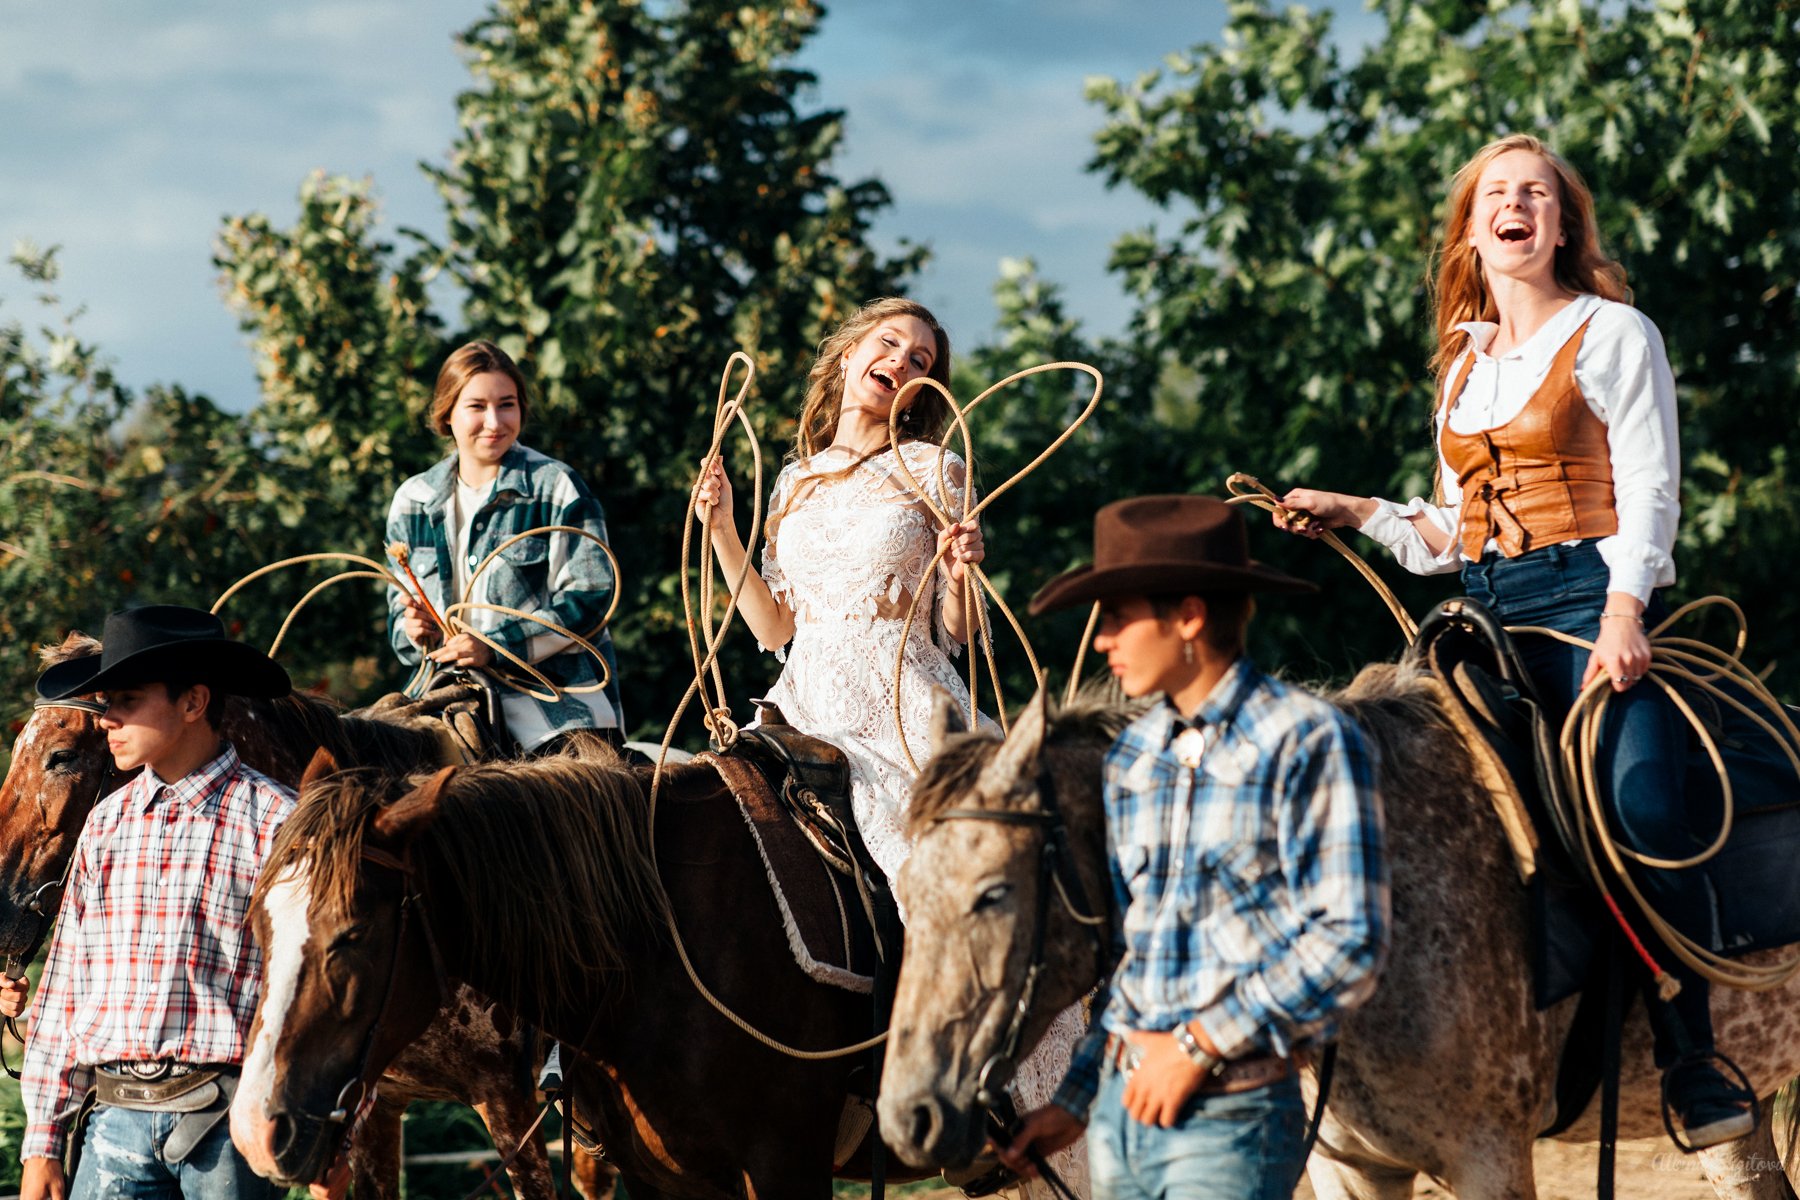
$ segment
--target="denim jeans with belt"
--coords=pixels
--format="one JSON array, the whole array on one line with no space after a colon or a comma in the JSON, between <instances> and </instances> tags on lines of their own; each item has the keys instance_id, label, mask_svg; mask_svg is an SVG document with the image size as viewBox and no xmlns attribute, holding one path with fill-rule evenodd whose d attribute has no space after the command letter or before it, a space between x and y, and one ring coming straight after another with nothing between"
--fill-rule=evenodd
<instances>
[{"instance_id":1,"label":"denim jeans with belt","mask_svg":"<svg viewBox=\"0 0 1800 1200\"><path fill-rule=\"evenodd\" d=\"M1125 1074L1108 1063L1091 1111L1087 1139L1094 1200L1289 1200L1302 1168L1305 1116L1296 1074L1269 1086L1232 1094L1195 1094L1183 1107L1170 1128L1141 1124L1127 1113L1122 1102Z\"/></svg>"},{"instance_id":2,"label":"denim jeans with belt","mask_svg":"<svg viewBox=\"0 0 1800 1200\"><path fill-rule=\"evenodd\" d=\"M1623 693L1612 694L1601 733L1597 773L1619 843L1654 857L1684 859L1704 850L1718 826L1718 814L1691 812L1685 786L1688 731L1685 719L1656 684L1642 680ZM1462 568L1465 594L1495 611L1507 626L1542 626L1595 642L1606 602L1609 571L1593 541L1552 545L1509 559L1493 553ZM1551 721L1559 726L1579 693L1591 651L1537 634L1514 638ZM1692 911L1708 903L1699 872L1637 868L1633 878L1653 906L1667 912ZM1694 1050L1711 1049L1712 1041L1705 982L1665 952L1657 961L1683 984L1675 1005ZM1674 1057L1675 1037L1657 1021L1657 1061L1663 1066ZM1653 595L1643 615L1651 627L1668 614L1660 595Z\"/></svg>"},{"instance_id":3,"label":"denim jeans with belt","mask_svg":"<svg viewBox=\"0 0 1800 1200\"><path fill-rule=\"evenodd\" d=\"M283 1193L272 1184L256 1175L231 1142L228 1120L221 1120L179 1164L164 1161L162 1149L182 1114L102 1106L94 1110L86 1125L81 1160L68 1194L71 1200L272 1200Z\"/></svg>"}]
</instances>

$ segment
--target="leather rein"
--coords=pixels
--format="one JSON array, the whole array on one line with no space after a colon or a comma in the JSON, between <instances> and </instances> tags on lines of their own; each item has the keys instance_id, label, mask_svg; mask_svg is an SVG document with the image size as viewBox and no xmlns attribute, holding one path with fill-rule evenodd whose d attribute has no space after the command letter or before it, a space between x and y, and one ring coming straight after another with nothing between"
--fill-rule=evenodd
<instances>
[{"instance_id":1,"label":"leather rein","mask_svg":"<svg viewBox=\"0 0 1800 1200\"><path fill-rule=\"evenodd\" d=\"M47 937L54 912L57 908L73 867L75 856L72 851L59 877L41 885L34 891L23 908L36 919L36 927L25 949L5 956L5 975L17 978L36 957ZM97 717L105 715L108 706L100 701L72 698L55 700L39 699L33 702L33 709L69 709L88 713ZM114 781L120 774L108 753L94 796L88 806L90 810L105 796ZM25 1040L17 1027L14 1018L6 1017L0 1027L23 1046ZM22 1073L0 1058L0 1065L12 1079L19 1080ZM57 900L49 899L53 892Z\"/></svg>"},{"instance_id":2,"label":"leather rein","mask_svg":"<svg viewBox=\"0 0 1800 1200\"><path fill-rule=\"evenodd\" d=\"M1031 941L1030 959L1024 984L997 1051L986 1060L977 1077L976 1101L992 1111L1000 1102L1016 1071L1018 1048L1046 965L1045 943L1051 891L1057 892L1067 913L1086 930L1093 945L1097 973L1105 969L1106 942L1100 930L1106 922L1105 915L1094 910L1070 853L1066 824L1056 802L1048 770L1040 765L1036 783L1040 808L1028 810L949 809L932 817L933 824L954 820L984 821L1032 828L1042 832L1038 855L1038 887Z\"/></svg>"}]
</instances>

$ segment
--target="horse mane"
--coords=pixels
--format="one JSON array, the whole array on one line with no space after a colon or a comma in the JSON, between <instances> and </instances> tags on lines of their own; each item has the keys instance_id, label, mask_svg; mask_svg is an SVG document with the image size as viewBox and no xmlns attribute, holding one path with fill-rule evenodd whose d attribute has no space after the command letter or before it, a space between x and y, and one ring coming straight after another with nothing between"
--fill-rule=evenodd
<instances>
[{"instance_id":1,"label":"horse mane","mask_svg":"<svg viewBox=\"0 0 1800 1200\"><path fill-rule=\"evenodd\" d=\"M660 928L667 902L654 867L643 792L636 777L607 745L549 758L474 765L456 769L442 790L440 813L413 846L416 859L429 865L427 902L434 912L464 911L471 958L501 971L489 993L502 1003L575 1007L592 1000L597 986L603 989L623 982L629 940ZM258 884L258 896L289 868L308 874L314 904L339 917L352 910L367 830L377 811L430 779L424 772L402 777L367 768L339 772L311 785L278 837ZM554 947L549 954L522 953L526 945Z\"/></svg>"},{"instance_id":2,"label":"horse mane","mask_svg":"<svg viewBox=\"0 0 1800 1200\"><path fill-rule=\"evenodd\" d=\"M317 748L328 749L343 767L374 767L395 775L439 764L441 743L426 729L346 713L340 703L323 695L296 691L277 699L248 700L233 698L227 711L227 724L236 724L235 717L256 725L275 753L292 756L295 778Z\"/></svg>"},{"instance_id":3,"label":"horse mane","mask_svg":"<svg viewBox=\"0 0 1800 1200\"><path fill-rule=\"evenodd\" d=\"M1378 663L1365 666L1346 687L1325 694L1325 698L1357 723L1379 756L1382 791L1390 809L1396 796L1458 796L1468 791L1476 776L1463 739L1444 712L1441 683L1420 668L1394 663Z\"/></svg>"},{"instance_id":4,"label":"horse mane","mask_svg":"<svg viewBox=\"0 0 1800 1200\"><path fill-rule=\"evenodd\" d=\"M952 735L923 767L913 787L907 815L907 835L916 839L938 815L963 801L975 786L980 773L1004 743L1000 735L991 728ZM1081 749L1106 748L1147 706L1144 702L1125 700L1110 681L1101 685L1084 687L1070 704L1053 706L1048 715L1044 740L1044 754L1053 762Z\"/></svg>"},{"instance_id":5,"label":"horse mane","mask_svg":"<svg viewBox=\"0 0 1800 1200\"><path fill-rule=\"evenodd\" d=\"M77 630L71 630L61 643L40 645L36 650L42 667L47 668L74 659L101 653L102 645L99 640Z\"/></svg>"}]
</instances>

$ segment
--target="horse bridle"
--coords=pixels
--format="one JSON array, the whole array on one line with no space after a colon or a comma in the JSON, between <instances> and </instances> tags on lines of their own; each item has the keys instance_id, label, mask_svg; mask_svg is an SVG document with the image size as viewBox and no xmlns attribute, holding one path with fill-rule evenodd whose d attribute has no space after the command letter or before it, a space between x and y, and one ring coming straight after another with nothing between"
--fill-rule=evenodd
<instances>
[{"instance_id":1,"label":"horse bridle","mask_svg":"<svg viewBox=\"0 0 1800 1200\"><path fill-rule=\"evenodd\" d=\"M365 845L360 852L364 862L399 874L403 888L394 943L394 952L377 1014L366 1033L356 1069L339 1092L331 1112L322 1116L297 1109L289 1118L306 1128L319 1130L319 1137L333 1125L340 1127L333 1146L323 1163L326 1171L343 1152L353 1127L375 1101L375 1088L367 1082L376 1039L388 1015L402 966L408 920L416 908L420 929L426 942L439 991L440 1007L448 1004L451 994L440 950L425 911L425 897L414 885L415 874L410 846L399 856Z\"/></svg>"},{"instance_id":2,"label":"horse bridle","mask_svg":"<svg viewBox=\"0 0 1800 1200\"><path fill-rule=\"evenodd\" d=\"M932 817L933 823L955 820L978 820L1038 829L1043 835L1039 851L1038 885L1029 963L1024 985L997 1050L983 1065L977 1077L976 1102L991 1110L1000 1104L1016 1070L1016 1056L1046 963L1044 951L1051 890L1056 890L1067 913L1087 930L1094 949L1097 972L1105 971L1106 941L1100 930L1107 918L1095 912L1069 850L1067 828L1056 802L1048 770L1041 765L1036 780L1040 808L1028 810L949 809Z\"/></svg>"},{"instance_id":3,"label":"horse bridle","mask_svg":"<svg viewBox=\"0 0 1800 1200\"><path fill-rule=\"evenodd\" d=\"M59 895L65 889L76 857L72 851L60 875L36 888L23 908L36 919L36 927L25 950L8 955L4 965L5 975L16 978L35 959L49 932L52 911L59 905L47 903L47 896L53 892ZM33 704L33 710L57 708L68 709L104 716L109 706L101 701L71 698L67 699L36 699ZM90 811L108 792L109 786L119 774L109 754L101 772L95 795L89 805ZM14 1018L7 1017L0 1027L22 1045L25 1041L16 1026ZM4 1067L7 1075L16 1080L22 1076L0 1057L0 1067Z\"/></svg>"}]
</instances>

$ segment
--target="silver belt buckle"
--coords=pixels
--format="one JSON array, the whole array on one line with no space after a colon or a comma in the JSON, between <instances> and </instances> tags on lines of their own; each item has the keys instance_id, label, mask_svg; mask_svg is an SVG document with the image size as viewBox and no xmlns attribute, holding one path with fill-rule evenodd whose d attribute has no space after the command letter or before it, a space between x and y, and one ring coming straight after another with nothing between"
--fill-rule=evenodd
<instances>
[{"instance_id":1,"label":"silver belt buckle","mask_svg":"<svg viewBox=\"0 0 1800 1200\"><path fill-rule=\"evenodd\" d=\"M156 1060L144 1061L140 1060L123 1063L126 1070L136 1078L147 1082L160 1080L174 1074L174 1064L167 1060Z\"/></svg>"}]
</instances>

